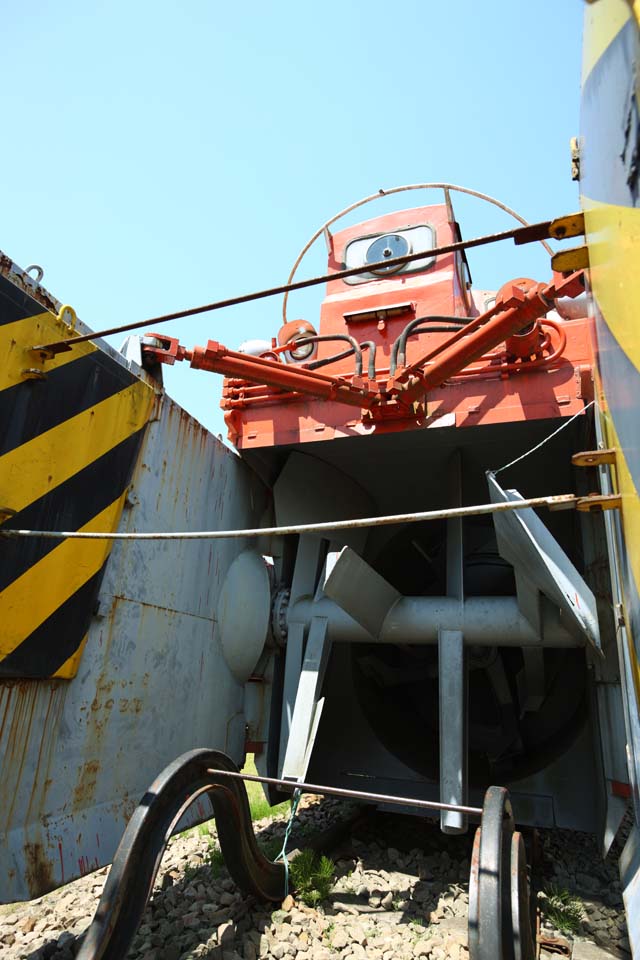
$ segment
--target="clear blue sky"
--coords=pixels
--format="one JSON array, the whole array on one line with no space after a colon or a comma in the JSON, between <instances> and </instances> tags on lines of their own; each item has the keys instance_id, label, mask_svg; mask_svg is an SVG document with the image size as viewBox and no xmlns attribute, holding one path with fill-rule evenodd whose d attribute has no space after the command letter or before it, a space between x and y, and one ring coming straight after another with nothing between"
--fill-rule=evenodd
<instances>
[{"instance_id":1,"label":"clear blue sky","mask_svg":"<svg viewBox=\"0 0 640 960\"><path fill-rule=\"evenodd\" d=\"M569 138L577 133L583 0L461 0L457 2L358 0L320 3L135 0L36 0L7 4L3 13L2 78L4 122L0 248L20 264L41 263L46 287L96 330L283 282L301 246L327 217L361 196L402 183L447 180L493 194L534 222L577 209L577 189L570 179ZM276 299L165 326L188 346L214 338L234 348L245 338L274 336L280 323L281 301ZM518 275L545 279L550 269L542 251L503 245L469 255L475 285L490 288ZM209 428L224 432L219 406L221 378L182 366L167 372L168 390ZM467 237L509 226L506 217L475 201L456 205ZM317 293L292 300L292 314L315 319ZM300 277L324 271L324 244L301 267ZM413 203L405 200L372 204L358 220ZM415 203L432 202L429 195L414 194Z\"/></svg>"}]
</instances>

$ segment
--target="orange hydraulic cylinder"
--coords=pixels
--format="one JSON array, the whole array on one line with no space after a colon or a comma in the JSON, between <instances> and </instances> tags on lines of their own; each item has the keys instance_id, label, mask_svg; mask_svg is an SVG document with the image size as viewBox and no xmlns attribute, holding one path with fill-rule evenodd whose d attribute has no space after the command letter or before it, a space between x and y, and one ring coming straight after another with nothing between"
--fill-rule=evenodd
<instances>
[{"instance_id":1,"label":"orange hydraulic cylinder","mask_svg":"<svg viewBox=\"0 0 640 960\"><path fill-rule=\"evenodd\" d=\"M560 285L561 294L553 284L546 286L540 284L525 292L515 285L507 302L508 308L496 313L482 325L477 325L483 318L479 317L469 325L476 327L466 335L464 330L452 336L422 374L418 368L429 359L425 358L410 365L394 380L393 387L400 389L403 400L410 401L417 399L427 390L435 389L457 373L533 321L546 314L552 307L552 301L555 296L577 296L584 288L581 275L574 275ZM400 385L407 382L414 373L419 377L403 389Z\"/></svg>"},{"instance_id":2,"label":"orange hydraulic cylinder","mask_svg":"<svg viewBox=\"0 0 640 960\"><path fill-rule=\"evenodd\" d=\"M191 367L221 373L228 377L243 379L277 388L308 394L319 398L333 400L361 408L371 408L379 399L376 394L363 387L355 386L341 379L290 365L229 350L217 341L208 341L206 347L194 347L190 359Z\"/></svg>"}]
</instances>

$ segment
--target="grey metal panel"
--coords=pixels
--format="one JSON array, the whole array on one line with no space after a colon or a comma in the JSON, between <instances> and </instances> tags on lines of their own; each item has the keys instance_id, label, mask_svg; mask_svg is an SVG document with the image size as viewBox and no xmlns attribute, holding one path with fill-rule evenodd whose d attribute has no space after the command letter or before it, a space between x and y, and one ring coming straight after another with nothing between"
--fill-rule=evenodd
<instances>
[{"instance_id":1,"label":"grey metal panel","mask_svg":"<svg viewBox=\"0 0 640 960\"><path fill-rule=\"evenodd\" d=\"M220 748L240 762L244 746L243 687L235 681L224 660L216 631L216 605L228 568L247 542L229 541L115 542L77 677L72 681L23 681L0 684L0 900L27 900L110 861L133 807L159 771L179 754L194 747ZM167 397L159 397L156 414L149 424L120 526L122 531L234 528L253 524L265 508L263 490L242 461Z\"/></svg>"},{"instance_id":2,"label":"grey metal panel","mask_svg":"<svg viewBox=\"0 0 640 960\"><path fill-rule=\"evenodd\" d=\"M621 559L625 554L625 544L620 518L617 511L605 511L604 520L609 559L612 595L618 623L616 633L622 697L624 709L625 727L625 752L627 759L628 775L632 790L636 825L640 824L640 706L637 696L631 654L633 647L633 639L630 633L633 625L630 621L628 630L623 617L624 603L625 595L621 570ZM603 494L615 493L609 466L602 465L598 469L601 490ZM601 416L595 416L595 423L597 442L600 449L605 446Z\"/></svg>"},{"instance_id":3,"label":"grey metal panel","mask_svg":"<svg viewBox=\"0 0 640 960\"><path fill-rule=\"evenodd\" d=\"M640 955L640 829L634 825L629 835L620 860L620 872L630 945L633 957L637 959Z\"/></svg>"}]
</instances>

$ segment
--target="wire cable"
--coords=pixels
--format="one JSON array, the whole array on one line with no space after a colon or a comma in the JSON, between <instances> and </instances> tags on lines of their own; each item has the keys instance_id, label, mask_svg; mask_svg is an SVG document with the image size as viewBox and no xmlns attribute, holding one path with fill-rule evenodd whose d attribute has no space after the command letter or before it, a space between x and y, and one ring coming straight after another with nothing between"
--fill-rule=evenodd
<instances>
[{"instance_id":1,"label":"wire cable","mask_svg":"<svg viewBox=\"0 0 640 960\"><path fill-rule=\"evenodd\" d=\"M580 411L567 420L558 428L536 445L526 452L512 461L495 470L491 471L495 476L523 460L541 448L579 417L585 414L588 409L597 404L597 401L594 399L587 404L582 411Z\"/></svg>"},{"instance_id":2,"label":"wire cable","mask_svg":"<svg viewBox=\"0 0 640 960\"><path fill-rule=\"evenodd\" d=\"M161 540L234 539L301 534L370 527L483 515L545 506L554 509L572 508L582 499L574 494L559 494L499 503L490 503L402 514L275 527L249 528L245 529L171 532L128 532L52 531L0 528L0 538L14 539L23 538L96 540ZM513 464L506 464L501 470Z\"/></svg>"}]
</instances>

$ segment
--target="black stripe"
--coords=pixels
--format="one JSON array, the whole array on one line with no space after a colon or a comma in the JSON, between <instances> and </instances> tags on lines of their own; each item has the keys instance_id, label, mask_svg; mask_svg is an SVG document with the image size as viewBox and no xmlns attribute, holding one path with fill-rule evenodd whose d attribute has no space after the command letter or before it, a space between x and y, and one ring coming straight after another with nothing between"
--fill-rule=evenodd
<instances>
[{"instance_id":1,"label":"black stripe","mask_svg":"<svg viewBox=\"0 0 640 960\"><path fill-rule=\"evenodd\" d=\"M94 610L95 599L107 563L33 632L10 654L0 662L0 677L5 678L38 679L51 677L78 648L89 627Z\"/></svg>"},{"instance_id":2,"label":"black stripe","mask_svg":"<svg viewBox=\"0 0 640 960\"><path fill-rule=\"evenodd\" d=\"M4 529L77 530L117 499L127 486L137 457L144 427L51 491L15 515L3 525ZM22 540L0 540L0 592L28 569L62 542L61 540L26 538Z\"/></svg>"},{"instance_id":3,"label":"black stripe","mask_svg":"<svg viewBox=\"0 0 640 960\"><path fill-rule=\"evenodd\" d=\"M46 312L46 308L32 297L9 280L4 274L0 274L0 326Z\"/></svg>"},{"instance_id":4,"label":"black stripe","mask_svg":"<svg viewBox=\"0 0 640 960\"><path fill-rule=\"evenodd\" d=\"M580 188L582 194L593 201L632 207L639 205L640 170L635 152L640 146L640 104L635 104L634 82L636 62L640 54L637 27L632 16L602 54L584 83L581 106L581 155Z\"/></svg>"},{"instance_id":5,"label":"black stripe","mask_svg":"<svg viewBox=\"0 0 640 960\"><path fill-rule=\"evenodd\" d=\"M0 456L115 394L138 380L128 369L97 349L92 353L50 371L44 380L30 380L19 383L0 392Z\"/></svg>"}]
</instances>

